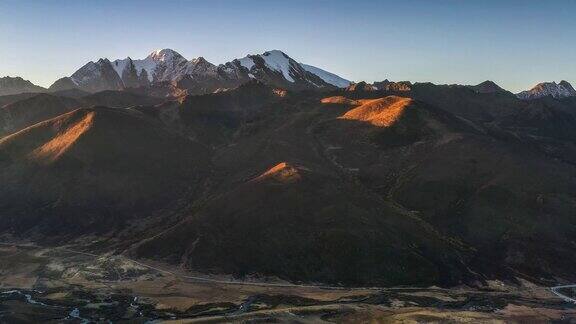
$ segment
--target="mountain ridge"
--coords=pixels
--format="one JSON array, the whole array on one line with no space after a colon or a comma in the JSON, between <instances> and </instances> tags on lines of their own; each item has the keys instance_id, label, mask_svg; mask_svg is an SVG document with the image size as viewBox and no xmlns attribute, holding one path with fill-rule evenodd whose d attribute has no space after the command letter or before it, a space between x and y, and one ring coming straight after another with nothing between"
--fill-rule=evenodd
<instances>
[{"instance_id":1,"label":"mountain ridge","mask_svg":"<svg viewBox=\"0 0 576 324\"><path fill-rule=\"evenodd\" d=\"M172 49L153 50L145 59L133 59L129 57L111 61L103 57L95 62L91 61L87 63L70 76L57 80L49 89L54 91L75 88L91 92L107 90L122 90L128 88L153 87L158 84L165 83L170 83L193 94L199 94L212 92L220 88L228 88L235 87L252 79L258 80L274 86L295 90L322 89L333 89L350 84L347 80L324 70L297 62L280 50L267 51L261 54L251 55L219 65L212 64L202 57L188 60Z\"/></svg>"},{"instance_id":2,"label":"mountain ridge","mask_svg":"<svg viewBox=\"0 0 576 324\"><path fill-rule=\"evenodd\" d=\"M570 83L564 80L557 83L555 81L551 82L543 82L538 84L531 89L526 91L523 91L517 94L518 98L525 100L543 98L541 97L551 96L556 99L576 96L576 91Z\"/></svg>"},{"instance_id":3,"label":"mountain ridge","mask_svg":"<svg viewBox=\"0 0 576 324\"><path fill-rule=\"evenodd\" d=\"M47 91L47 89L36 85L31 82L20 77L14 77L7 76L3 77L0 77L0 96L9 95L13 95L28 92L32 93L43 92Z\"/></svg>"},{"instance_id":4,"label":"mountain ridge","mask_svg":"<svg viewBox=\"0 0 576 324\"><path fill-rule=\"evenodd\" d=\"M272 50L259 54L252 54L221 64L215 65L201 56L189 60L174 50L166 48L153 51L143 59L133 59L129 56L124 59L116 59L112 61L106 58L101 58L96 61L89 61L69 76L58 79L46 89L20 77L0 77L0 96L25 93L56 92L79 90L93 93L108 90L125 90L132 89L138 93L157 96L177 97L183 94L202 94L236 87L253 79L287 90L331 90L352 86L355 90L362 81L352 82L326 70L301 62L297 62L280 50ZM567 80L557 82L542 82L530 89L516 93L517 97L524 100L538 99L549 95L556 99L576 96L576 90ZM370 91L370 85L375 89L393 91L409 91L412 85L419 84L408 81L386 81L376 81L364 86L365 91ZM467 87L479 93L511 93L492 81L488 80L476 85L452 85Z\"/></svg>"}]
</instances>

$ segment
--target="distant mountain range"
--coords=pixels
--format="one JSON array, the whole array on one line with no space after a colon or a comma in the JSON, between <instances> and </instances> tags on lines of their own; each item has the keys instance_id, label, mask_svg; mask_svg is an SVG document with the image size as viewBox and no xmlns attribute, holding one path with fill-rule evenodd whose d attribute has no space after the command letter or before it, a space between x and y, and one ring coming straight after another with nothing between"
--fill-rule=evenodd
<instances>
[{"instance_id":1,"label":"distant mountain range","mask_svg":"<svg viewBox=\"0 0 576 324\"><path fill-rule=\"evenodd\" d=\"M128 88L146 88L171 87L185 91L189 94L199 94L212 92L224 88L233 88L254 79L276 87L293 90L324 89L333 89L347 86L350 82L336 75L313 66L298 63L283 52L276 50L270 51L257 55L251 55L220 65L215 65L200 57L188 60L174 50L168 49L161 49L153 52L144 59L134 59L128 58L111 61L104 58L86 64L69 77L61 78L51 86L50 90L57 91L76 88L84 91L93 92L108 90L120 90Z\"/></svg>"},{"instance_id":2,"label":"distant mountain range","mask_svg":"<svg viewBox=\"0 0 576 324\"><path fill-rule=\"evenodd\" d=\"M376 90L409 90L411 83L407 81L393 82L386 80L369 84L363 82L353 83L335 74L314 66L298 62L280 50L274 50L233 60L224 64L215 65L200 57L189 60L172 49L161 49L153 52L143 59L133 59L129 57L112 61L106 58L102 58L95 62L91 61L87 63L68 77L64 77L56 81L47 90L19 77L8 77L0 78L0 95L7 95L23 93L54 92L77 90L93 93L108 90L131 90L141 94L162 97L174 97L186 94L200 94L211 93L219 90L234 88L251 80L256 80L272 86L288 90L332 90L351 86L355 88L359 86ZM550 96L557 99L576 96L576 91L568 81L558 82L541 82L531 89L516 94L519 99L528 100ZM507 92L492 81L486 81L477 85L465 86L480 93Z\"/></svg>"}]
</instances>

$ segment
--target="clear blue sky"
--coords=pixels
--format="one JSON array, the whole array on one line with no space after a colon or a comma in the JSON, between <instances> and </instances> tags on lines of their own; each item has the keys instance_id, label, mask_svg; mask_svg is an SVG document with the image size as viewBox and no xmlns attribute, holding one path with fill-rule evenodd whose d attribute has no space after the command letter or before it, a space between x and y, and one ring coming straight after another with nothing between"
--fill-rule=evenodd
<instances>
[{"instance_id":1,"label":"clear blue sky","mask_svg":"<svg viewBox=\"0 0 576 324\"><path fill-rule=\"evenodd\" d=\"M52 1L0 0L0 75L21 76L45 87L60 77L69 75L88 61L104 57L112 59L125 57L142 58L156 48L172 48L188 58L203 56L215 64L271 49L280 49L297 60L329 70L349 79L373 81L382 79L474 84L490 78L511 91L523 90L539 82L565 79L576 85L576 0L529 1L417 0L400 1L302 0L280 1L219 0L187 1Z\"/></svg>"}]
</instances>

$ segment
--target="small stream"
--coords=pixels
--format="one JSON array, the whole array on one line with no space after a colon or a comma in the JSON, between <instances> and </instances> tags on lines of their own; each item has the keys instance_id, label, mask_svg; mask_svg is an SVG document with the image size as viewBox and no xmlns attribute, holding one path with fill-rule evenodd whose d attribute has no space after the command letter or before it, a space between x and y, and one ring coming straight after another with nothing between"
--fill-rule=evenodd
<instances>
[{"instance_id":1,"label":"small stream","mask_svg":"<svg viewBox=\"0 0 576 324\"><path fill-rule=\"evenodd\" d=\"M83 324L87 324L91 322L90 321L89 319L82 318L80 315L80 311L78 308L74 308L69 314L67 318L65 319L74 319L81 320L79 321Z\"/></svg>"},{"instance_id":2,"label":"small stream","mask_svg":"<svg viewBox=\"0 0 576 324\"><path fill-rule=\"evenodd\" d=\"M239 307L235 312L233 312L230 314L228 315L234 315L234 316L243 314L243 313L247 312L252 304L257 300L256 296L251 296L245 300Z\"/></svg>"},{"instance_id":3,"label":"small stream","mask_svg":"<svg viewBox=\"0 0 576 324\"><path fill-rule=\"evenodd\" d=\"M60 290L44 291L28 289L9 289L0 292L0 323L9 323L17 319L25 318L32 322L43 318L47 320L59 319L55 322L68 322L85 324L104 321L110 323L121 321L155 322L170 319L176 319L183 314L174 314L165 310L157 311L153 305L142 300L137 296L116 293L106 294L95 294L91 292L82 290ZM55 292L66 292L67 296L61 300L53 300L44 297ZM33 307L25 305L33 305Z\"/></svg>"},{"instance_id":4,"label":"small stream","mask_svg":"<svg viewBox=\"0 0 576 324\"><path fill-rule=\"evenodd\" d=\"M35 300L33 299L31 294L28 294L23 292L19 290L8 290L10 291L5 291L0 294L3 294L8 295L13 294L17 294L25 297L27 303L32 304L44 306L49 307L53 307L51 306L46 304ZM42 293L42 292L34 290L33 291L33 292L38 293Z\"/></svg>"},{"instance_id":5,"label":"small stream","mask_svg":"<svg viewBox=\"0 0 576 324\"><path fill-rule=\"evenodd\" d=\"M41 306L51 308L60 309L64 309L68 307L53 305L49 305L33 298L32 294L42 294L43 292L36 290L23 290L13 289L6 291L0 292L0 294L5 296L14 295L24 296L26 303L33 305ZM70 320L74 319L79 321L83 324L91 323L90 319L83 318L81 316L79 308L75 307L67 314L69 315L64 318L64 320ZM0 301L4 300L0 297Z\"/></svg>"}]
</instances>

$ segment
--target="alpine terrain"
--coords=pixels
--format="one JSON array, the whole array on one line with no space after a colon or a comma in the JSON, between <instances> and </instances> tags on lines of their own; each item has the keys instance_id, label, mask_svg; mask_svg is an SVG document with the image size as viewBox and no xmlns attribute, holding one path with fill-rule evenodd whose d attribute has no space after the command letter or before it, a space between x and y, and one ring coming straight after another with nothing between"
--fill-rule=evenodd
<instances>
[{"instance_id":1,"label":"alpine terrain","mask_svg":"<svg viewBox=\"0 0 576 324\"><path fill-rule=\"evenodd\" d=\"M141 59L97 59L44 89L20 78L0 78L0 287L13 287L0 293L0 322L40 322L55 319L77 322L172 320L191 318L219 321L252 320L363 322L392 316L443 321L453 318L477 320L543 319L554 319L568 314L562 301L545 287L576 282L576 90L567 82L545 82L516 95L489 80L476 85L445 85L407 81L352 82L326 70L297 61L277 49L215 65L201 57L188 59L173 50L162 48ZM548 309L523 318L517 314L540 307ZM553 290L568 297L570 287Z\"/></svg>"}]
</instances>

